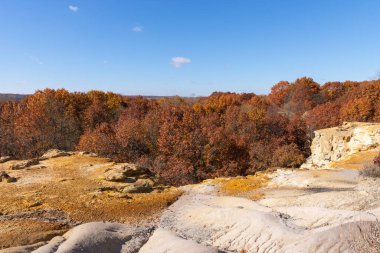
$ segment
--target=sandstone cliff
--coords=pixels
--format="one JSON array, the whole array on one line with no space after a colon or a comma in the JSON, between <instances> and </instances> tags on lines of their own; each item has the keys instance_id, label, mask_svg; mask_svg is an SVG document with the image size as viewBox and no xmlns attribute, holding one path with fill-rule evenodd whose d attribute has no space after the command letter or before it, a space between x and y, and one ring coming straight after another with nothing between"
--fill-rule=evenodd
<instances>
[{"instance_id":1,"label":"sandstone cliff","mask_svg":"<svg viewBox=\"0 0 380 253\"><path fill-rule=\"evenodd\" d=\"M308 159L306 163L300 167L309 169L314 168L326 168L333 162L339 161L347 158L362 151L364 151L377 148L380 144L380 124L376 123L344 122L342 126L315 131L315 135L311 147L312 154Z\"/></svg>"}]
</instances>

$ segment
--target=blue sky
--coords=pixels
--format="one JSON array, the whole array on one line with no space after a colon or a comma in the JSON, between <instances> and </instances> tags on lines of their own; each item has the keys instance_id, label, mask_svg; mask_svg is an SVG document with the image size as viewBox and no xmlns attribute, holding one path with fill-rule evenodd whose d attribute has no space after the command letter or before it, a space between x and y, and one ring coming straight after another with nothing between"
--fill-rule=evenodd
<instances>
[{"instance_id":1,"label":"blue sky","mask_svg":"<svg viewBox=\"0 0 380 253\"><path fill-rule=\"evenodd\" d=\"M376 78L380 70L380 1L374 0L209 0L0 0L0 92L28 93L45 88L65 88L71 91L85 91L93 89L106 90L124 94L159 95L178 95L189 96L207 95L214 91L255 92L259 94L268 93L271 86L281 80L292 81L299 77L310 76L322 84L327 81L363 80Z\"/></svg>"}]
</instances>

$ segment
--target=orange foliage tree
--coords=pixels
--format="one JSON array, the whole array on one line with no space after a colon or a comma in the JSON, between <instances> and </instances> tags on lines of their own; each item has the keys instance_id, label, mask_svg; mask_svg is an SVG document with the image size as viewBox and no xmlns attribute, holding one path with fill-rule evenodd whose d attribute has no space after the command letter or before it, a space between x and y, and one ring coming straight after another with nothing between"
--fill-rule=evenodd
<instances>
[{"instance_id":1,"label":"orange foliage tree","mask_svg":"<svg viewBox=\"0 0 380 253\"><path fill-rule=\"evenodd\" d=\"M94 152L120 161L135 162L147 167L154 172L164 182L178 185L196 182L211 177L245 175L274 166L296 167L310 154L310 142L316 129L336 126L345 121L357 121L380 122L380 81L352 82L331 82L321 86L310 78L304 77L291 83L283 81L275 85L268 96L258 96L252 93L241 94L216 92L205 98L189 98L173 97L154 99L139 97L124 97L110 92L92 91L85 93L71 93L65 90L47 90L39 91L20 102L7 102L0 104L0 155L10 155L22 158L35 157L52 148L67 150L75 149Z\"/></svg>"}]
</instances>

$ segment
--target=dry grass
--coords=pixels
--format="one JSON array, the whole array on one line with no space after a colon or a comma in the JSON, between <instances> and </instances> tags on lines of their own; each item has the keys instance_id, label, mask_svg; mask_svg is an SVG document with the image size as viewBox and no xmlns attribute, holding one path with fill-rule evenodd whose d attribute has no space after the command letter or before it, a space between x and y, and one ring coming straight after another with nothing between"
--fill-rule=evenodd
<instances>
[{"instance_id":1,"label":"dry grass","mask_svg":"<svg viewBox=\"0 0 380 253\"><path fill-rule=\"evenodd\" d=\"M380 166L377 165L373 163L369 163L365 164L360 172L360 175L365 177L369 177L380 178Z\"/></svg>"},{"instance_id":2,"label":"dry grass","mask_svg":"<svg viewBox=\"0 0 380 253\"><path fill-rule=\"evenodd\" d=\"M31 213L43 210L61 210L65 217L54 217L60 220L65 220L71 224L95 221L105 221L137 223L143 220L154 220L159 213L178 198L182 192L175 188L171 188L146 194L135 194L123 198L117 193L99 191L99 187L114 187L121 183L111 183L100 179L106 169L113 165L106 159L75 155L68 157L62 157L43 161L38 165L26 170L15 171L7 170L10 175L18 178L18 182L9 184L0 182L0 215L17 215L27 212ZM33 230L34 225L29 218L20 216L19 222L20 226L12 226L14 230L13 234L18 236L5 240L0 240L0 247L20 245L26 243L34 243L41 239L38 233L47 233L58 230L56 226L62 226L62 222L48 222L49 226L41 226L39 230ZM0 164L0 171L6 169L12 163ZM0 221L0 231L4 231L1 224L6 221ZM28 241L21 238L26 236L32 238Z\"/></svg>"}]
</instances>

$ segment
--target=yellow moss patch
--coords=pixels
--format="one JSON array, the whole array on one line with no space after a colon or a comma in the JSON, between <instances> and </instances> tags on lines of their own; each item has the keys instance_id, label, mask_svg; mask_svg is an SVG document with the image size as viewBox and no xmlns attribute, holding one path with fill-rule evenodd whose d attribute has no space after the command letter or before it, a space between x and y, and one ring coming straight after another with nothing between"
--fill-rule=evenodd
<instances>
[{"instance_id":1,"label":"yellow moss patch","mask_svg":"<svg viewBox=\"0 0 380 253\"><path fill-rule=\"evenodd\" d=\"M375 157L379 154L379 150L370 150L368 151L363 151L359 153L351 155L351 156L347 158L340 161L330 163L329 166L335 168L356 169L361 169L364 163L372 162Z\"/></svg>"},{"instance_id":2,"label":"yellow moss patch","mask_svg":"<svg viewBox=\"0 0 380 253\"><path fill-rule=\"evenodd\" d=\"M262 198L264 194L258 190L266 186L269 179L268 175L264 173L257 173L256 175L244 177L228 178L229 179L223 178L215 179L214 181L219 184L219 190L222 195L235 196L245 197L253 200L257 200Z\"/></svg>"}]
</instances>

